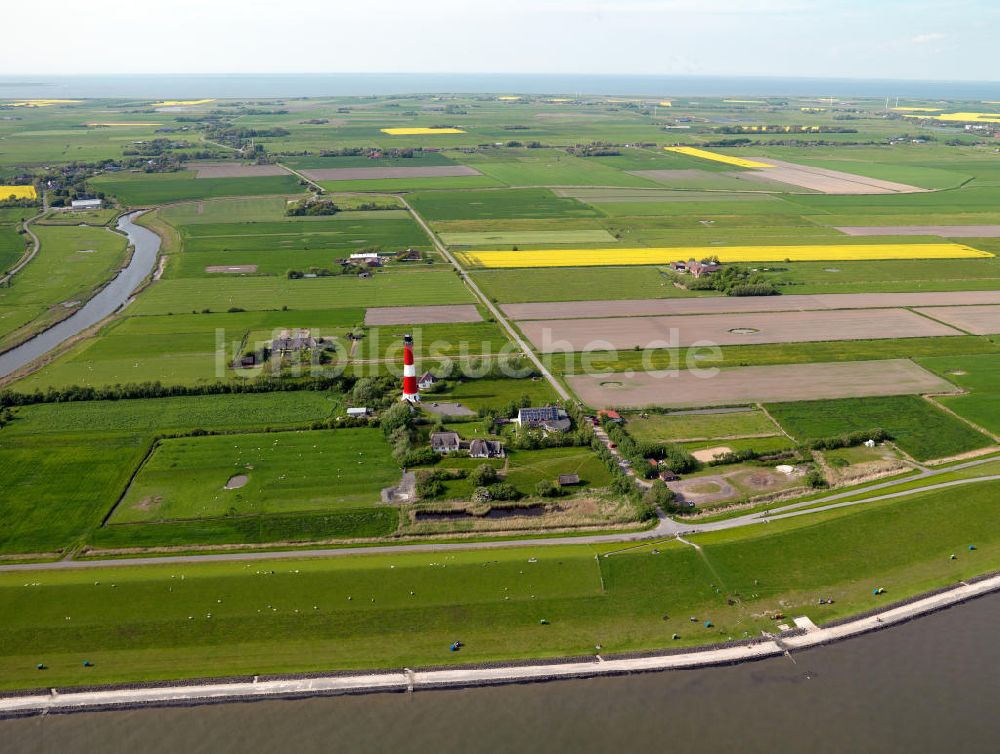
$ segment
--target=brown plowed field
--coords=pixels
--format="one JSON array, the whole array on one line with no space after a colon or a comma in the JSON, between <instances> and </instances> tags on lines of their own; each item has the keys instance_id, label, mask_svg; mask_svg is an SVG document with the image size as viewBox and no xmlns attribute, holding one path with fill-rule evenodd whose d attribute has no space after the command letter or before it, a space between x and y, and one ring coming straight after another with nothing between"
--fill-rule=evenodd
<instances>
[{"instance_id":1,"label":"brown plowed field","mask_svg":"<svg viewBox=\"0 0 1000 754\"><path fill-rule=\"evenodd\" d=\"M406 167L338 168L326 168L303 170L299 171L312 180L321 181L354 180L429 177L457 177L482 175L479 171L467 166L462 165L446 166Z\"/></svg>"},{"instance_id":2,"label":"brown plowed field","mask_svg":"<svg viewBox=\"0 0 1000 754\"><path fill-rule=\"evenodd\" d=\"M1000 333L1000 306L960 306L956 307L926 308L917 311L966 331L975 335L984 335Z\"/></svg>"},{"instance_id":3,"label":"brown plowed field","mask_svg":"<svg viewBox=\"0 0 1000 754\"><path fill-rule=\"evenodd\" d=\"M625 318L542 320L519 323L523 332L541 352L625 349L650 347L657 348L715 344L719 345L864 340L890 337L895 338L949 336L960 335L958 331L904 309L886 309L875 312L864 310L835 310L812 312L773 312L742 314Z\"/></svg>"},{"instance_id":4,"label":"brown plowed field","mask_svg":"<svg viewBox=\"0 0 1000 754\"><path fill-rule=\"evenodd\" d=\"M277 165L245 165L238 163L221 162L223 163L205 163L192 166L197 172L196 178L236 178L270 176L289 175L288 171Z\"/></svg>"},{"instance_id":5,"label":"brown plowed field","mask_svg":"<svg viewBox=\"0 0 1000 754\"><path fill-rule=\"evenodd\" d=\"M474 305L434 305L430 306L396 307L380 307L367 309L365 317L365 325L392 325L458 323L478 322L482 321L482 316Z\"/></svg>"},{"instance_id":6,"label":"brown plowed field","mask_svg":"<svg viewBox=\"0 0 1000 754\"><path fill-rule=\"evenodd\" d=\"M842 226L835 229L850 236L937 236L947 238L995 238L1000 237L1000 225L956 225L947 226L941 225L923 226L909 225L907 226Z\"/></svg>"},{"instance_id":7,"label":"brown plowed field","mask_svg":"<svg viewBox=\"0 0 1000 754\"><path fill-rule=\"evenodd\" d=\"M768 158L748 157L748 159L764 162L775 167L743 171L730 174L745 180L771 182L775 181L828 194L884 194L921 192L925 189L905 184L882 180L834 170L796 164Z\"/></svg>"},{"instance_id":8,"label":"brown plowed field","mask_svg":"<svg viewBox=\"0 0 1000 754\"><path fill-rule=\"evenodd\" d=\"M657 372L641 372L633 376L620 375L571 375L565 379L584 403L594 408L661 406L703 406L750 402L775 402L889 395L953 392L956 387L906 359L892 360L747 367L719 370L703 370L704 377L693 371Z\"/></svg>"},{"instance_id":9,"label":"brown plowed field","mask_svg":"<svg viewBox=\"0 0 1000 754\"><path fill-rule=\"evenodd\" d=\"M730 297L720 296L684 299L604 300L507 304L502 306L503 311L513 320L587 318L592 317L631 317L642 316L758 312L885 308L929 306L950 306L1000 304L1000 291L971 291L967 292L933 292L791 295L763 297Z\"/></svg>"}]
</instances>

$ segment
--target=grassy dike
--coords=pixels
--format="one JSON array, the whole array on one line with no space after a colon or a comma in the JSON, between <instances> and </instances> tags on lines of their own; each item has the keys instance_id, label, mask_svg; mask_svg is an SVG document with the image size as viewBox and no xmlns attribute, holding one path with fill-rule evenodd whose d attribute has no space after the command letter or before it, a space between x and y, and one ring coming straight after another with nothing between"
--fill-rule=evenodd
<instances>
[{"instance_id":1,"label":"grassy dike","mask_svg":"<svg viewBox=\"0 0 1000 754\"><path fill-rule=\"evenodd\" d=\"M956 490L919 493L907 498L696 536L700 550L679 542L642 546L615 553L612 547L546 546L440 553L364 555L324 559L208 563L0 573L0 612L7 617L0 635L0 688L9 689L249 674L432 665L592 653L599 643L604 653L704 644L756 635L775 626L774 614L809 615L818 625L1000 568L1000 521L992 514L1000 483L985 483ZM459 653L447 651L455 639L466 644ZM818 597L833 598L833 605L817 605Z\"/></svg>"}]
</instances>

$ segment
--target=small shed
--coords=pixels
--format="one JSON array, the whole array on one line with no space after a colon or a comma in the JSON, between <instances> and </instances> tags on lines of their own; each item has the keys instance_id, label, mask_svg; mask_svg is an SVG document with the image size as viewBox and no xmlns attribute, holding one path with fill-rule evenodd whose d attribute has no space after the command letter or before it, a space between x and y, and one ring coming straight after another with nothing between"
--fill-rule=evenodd
<instances>
[{"instance_id":1,"label":"small shed","mask_svg":"<svg viewBox=\"0 0 1000 754\"><path fill-rule=\"evenodd\" d=\"M369 415L370 411L367 407L352 407L347 409L347 416L352 417L365 417Z\"/></svg>"},{"instance_id":2,"label":"small shed","mask_svg":"<svg viewBox=\"0 0 1000 754\"><path fill-rule=\"evenodd\" d=\"M578 474L561 474L558 478L558 485L562 487L579 485L581 480Z\"/></svg>"}]
</instances>

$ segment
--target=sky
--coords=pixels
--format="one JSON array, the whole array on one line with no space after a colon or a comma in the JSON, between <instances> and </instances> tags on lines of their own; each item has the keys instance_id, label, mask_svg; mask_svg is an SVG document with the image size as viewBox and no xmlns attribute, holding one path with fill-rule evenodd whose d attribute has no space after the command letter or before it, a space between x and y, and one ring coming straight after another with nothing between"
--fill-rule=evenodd
<instances>
[{"instance_id":1,"label":"sky","mask_svg":"<svg viewBox=\"0 0 1000 754\"><path fill-rule=\"evenodd\" d=\"M998 78L993 50L1000 33L1000 3L996 0L548 0L380 0L370 3L348 0L142 0L48 0L44 2L1 2L0 11L7 31L0 46L0 74L404 72L425 73L547 73L758 76L946 80L988 80Z\"/></svg>"}]
</instances>

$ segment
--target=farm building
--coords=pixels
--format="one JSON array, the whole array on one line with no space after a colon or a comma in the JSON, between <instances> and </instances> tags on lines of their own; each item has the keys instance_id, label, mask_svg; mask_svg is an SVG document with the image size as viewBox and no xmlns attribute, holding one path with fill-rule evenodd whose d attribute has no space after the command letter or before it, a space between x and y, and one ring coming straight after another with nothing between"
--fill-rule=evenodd
<instances>
[{"instance_id":1,"label":"farm building","mask_svg":"<svg viewBox=\"0 0 1000 754\"><path fill-rule=\"evenodd\" d=\"M611 410L606 410L602 409L597 412L598 419L605 419L617 423L623 422L623 418L617 411Z\"/></svg>"},{"instance_id":2,"label":"farm building","mask_svg":"<svg viewBox=\"0 0 1000 754\"><path fill-rule=\"evenodd\" d=\"M504 457L504 450L501 442L492 440L476 439L469 442L469 453L471 458L500 458Z\"/></svg>"},{"instance_id":3,"label":"farm building","mask_svg":"<svg viewBox=\"0 0 1000 754\"><path fill-rule=\"evenodd\" d=\"M359 253L355 253L350 255L347 261L351 264L358 265L366 265L370 267L378 267L382 265L382 259L377 252L363 252Z\"/></svg>"},{"instance_id":4,"label":"farm building","mask_svg":"<svg viewBox=\"0 0 1000 754\"><path fill-rule=\"evenodd\" d=\"M563 474L558 476L558 484L560 487L573 486L580 484L580 478L578 474Z\"/></svg>"},{"instance_id":5,"label":"farm building","mask_svg":"<svg viewBox=\"0 0 1000 754\"><path fill-rule=\"evenodd\" d=\"M418 380L418 388L421 390L426 390L432 387L440 381L440 380L433 375L430 371L426 371Z\"/></svg>"},{"instance_id":6,"label":"farm building","mask_svg":"<svg viewBox=\"0 0 1000 754\"><path fill-rule=\"evenodd\" d=\"M71 209L76 210L86 210L101 209L103 203L101 199L95 199L83 199L73 200L71 203Z\"/></svg>"},{"instance_id":7,"label":"farm building","mask_svg":"<svg viewBox=\"0 0 1000 754\"><path fill-rule=\"evenodd\" d=\"M272 353L281 355L315 348L318 342L312 338L309 329L302 329L300 330L283 330L280 335L272 340L271 349Z\"/></svg>"},{"instance_id":8,"label":"farm building","mask_svg":"<svg viewBox=\"0 0 1000 754\"><path fill-rule=\"evenodd\" d=\"M368 416L370 414L370 410L366 407L350 407L352 408L347 408L346 412L348 417L355 417L355 418Z\"/></svg>"},{"instance_id":9,"label":"farm building","mask_svg":"<svg viewBox=\"0 0 1000 754\"><path fill-rule=\"evenodd\" d=\"M546 432L564 432L570 429L572 423L563 409L553 406L534 408L520 408L513 422L524 428L539 428Z\"/></svg>"},{"instance_id":10,"label":"farm building","mask_svg":"<svg viewBox=\"0 0 1000 754\"><path fill-rule=\"evenodd\" d=\"M448 453L460 450L461 446L461 440L459 435L455 432L445 431L447 432L435 432L431 434L430 440L432 451L439 453Z\"/></svg>"},{"instance_id":11,"label":"farm building","mask_svg":"<svg viewBox=\"0 0 1000 754\"><path fill-rule=\"evenodd\" d=\"M501 442L493 440L477 439L470 441L463 441L455 431L432 432L430 439L432 451L445 454L462 450L468 451L471 458L504 458L504 450Z\"/></svg>"}]
</instances>

